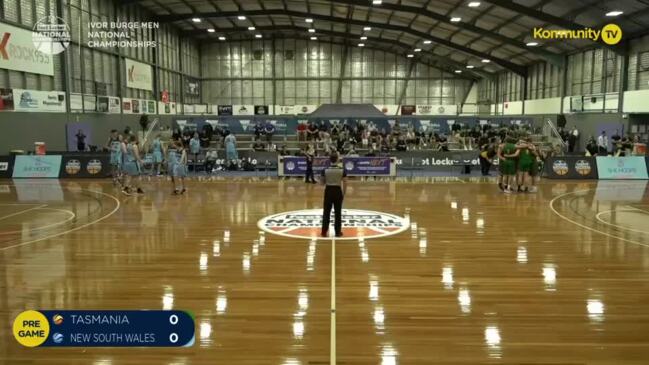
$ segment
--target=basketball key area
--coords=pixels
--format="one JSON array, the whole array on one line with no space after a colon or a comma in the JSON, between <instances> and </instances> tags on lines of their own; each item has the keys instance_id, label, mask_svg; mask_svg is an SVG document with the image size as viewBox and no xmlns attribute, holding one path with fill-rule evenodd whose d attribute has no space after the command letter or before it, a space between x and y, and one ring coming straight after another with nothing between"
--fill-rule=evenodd
<instances>
[{"instance_id":1,"label":"basketball key area","mask_svg":"<svg viewBox=\"0 0 649 365\"><path fill-rule=\"evenodd\" d=\"M234 180L206 179L189 183L187 196L170 197L165 181L154 180L146 184L147 195L127 198L105 181L22 181L4 184L1 196L2 313L7 324L24 309L185 309L195 313L196 341L194 347L174 349L117 348L33 349L21 347L6 330L2 332L1 362L12 364L44 363L61 364L308 364L312 363L369 364L489 363L520 363L532 358L539 363L642 364L648 356L645 332L649 328L647 279L649 266L647 219L649 204L646 182L549 182L540 184L538 194L507 196L497 192L492 184L469 179L395 179L390 181L350 180L346 197L344 238L317 238L318 223L313 209L321 207L322 187L287 180L245 178Z\"/></svg>"}]
</instances>

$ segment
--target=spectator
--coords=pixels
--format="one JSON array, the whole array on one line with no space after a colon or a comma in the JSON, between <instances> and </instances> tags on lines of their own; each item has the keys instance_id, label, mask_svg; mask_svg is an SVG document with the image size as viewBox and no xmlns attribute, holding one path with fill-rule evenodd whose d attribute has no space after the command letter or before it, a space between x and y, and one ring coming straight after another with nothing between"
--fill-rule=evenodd
<instances>
[{"instance_id":1,"label":"spectator","mask_svg":"<svg viewBox=\"0 0 649 365\"><path fill-rule=\"evenodd\" d=\"M233 134L226 130L226 136L224 140L225 147L226 153L226 160L228 165L231 166L236 165L238 158L238 154L236 146L236 138Z\"/></svg>"},{"instance_id":2,"label":"spectator","mask_svg":"<svg viewBox=\"0 0 649 365\"><path fill-rule=\"evenodd\" d=\"M586 155L589 156L596 156L598 153L598 146L593 136L590 136L586 146Z\"/></svg>"},{"instance_id":3,"label":"spectator","mask_svg":"<svg viewBox=\"0 0 649 365\"><path fill-rule=\"evenodd\" d=\"M256 138L261 138L261 136L264 132L264 127L261 121L257 121L254 127L254 134Z\"/></svg>"},{"instance_id":4,"label":"spectator","mask_svg":"<svg viewBox=\"0 0 649 365\"><path fill-rule=\"evenodd\" d=\"M313 122L309 122L308 126L306 131L307 141L314 141L318 139L319 131L317 127Z\"/></svg>"},{"instance_id":5,"label":"spectator","mask_svg":"<svg viewBox=\"0 0 649 365\"><path fill-rule=\"evenodd\" d=\"M607 155L608 153L609 147L609 143L608 138L605 131L602 131L600 136L599 136L597 141L598 151L598 155Z\"/></svg>"},{"instance_id":6,"label":"spectator","mask_svg":"<svg viewBox=\"0 0 649 365\"><path fill-rule=\"evenodd\" d=\"M307 125L302 121L300 121L297 127L298 141L302 142L306 140L307 138Z\"/></svg>"},{"instance_id":7,"label":"spectator","mask_svg":"<svg viewBox=\"0 0 649 365\"><path fill-rule=\"evenodd\" d=\"M206 131L204 127L200 135L200 147L203 148L207 148L209 147L211 138L210 137L207 130Z\"/></svg>"},{"instance_id":8,"label":"spectator","mask_svg":"<svg viewBox=\"0 0 649 365\"><path fill-rule=\"evenodd\" d=\"M262 142L260 138L255 137L255 139L252 148L256 151L264 151L266 148L265 144Z\"/></svg>"},{"instance_id":9,"label":"spectator","mask_svg":"<svg viewBox=\"0 0 649 365\"><path fill-rule=\"evenodd\" d=\"M399 137L396 144L396 150L401 152L406 151L408 149L406 141L404 137L405 136L399 136Z\"/></svg>"},{"instance_id":10,"label":"spectator","mask_svg":"<svg viewBox=\"0 0 649 365\"><path fill-rule=\"evenodd\" d=\"M86 144L85 142L86 136L81 129L79 129L75 136L77 141L77 151L81 151L82 152L86 150Z\"/></svg>"},{"instance_id":11,"label":"spectator","mask_svg":"<svg viewBox=\"0 0 649 365\"><path fill-rule=\"evenodd\" d=\"M266 137L266 141L268 144L269 151L270 150L272 149L272 142L273 136L276 131L275 127L271 122L267 122L265 126L264 127L264 133Z\"/></svg>"}]
</instances>

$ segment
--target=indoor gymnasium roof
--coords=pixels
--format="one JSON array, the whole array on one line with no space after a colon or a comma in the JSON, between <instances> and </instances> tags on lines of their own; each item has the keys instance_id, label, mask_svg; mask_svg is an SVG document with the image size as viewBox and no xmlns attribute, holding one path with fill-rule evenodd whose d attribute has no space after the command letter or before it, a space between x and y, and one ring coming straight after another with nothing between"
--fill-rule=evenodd
<instances>
[{"instance_id":1,"label":"indoor gymnasium roof","mask_svg":"<svg viewBox=\"0 0 649 365\"><path fill-rule=\"evenodd\" d=\"M649 33L649 0L444 0L299 0L121 0L124 5L137 4L156 14L162 23L172 23L191 36L202 41L223 41L262 38L288 37L310 39L314 37L319 40L356 46L362 44L368 48L383 49L427 60L440 66L453 67L472 65L476 68L469 71L481 75L505 69L523 75L526 71L526 65L543 60L559 66L563 61L563 55L594 46L595 42L587 40L567 40L537 41L538 45L531 47L533 27L578 30L586 27L599 28L608 23L615 23L624 30L624 41ZM619 16L606 16L610 11L623 11ZM612 49L621 49L622 43Z\"/></svg>"}]
</instances>

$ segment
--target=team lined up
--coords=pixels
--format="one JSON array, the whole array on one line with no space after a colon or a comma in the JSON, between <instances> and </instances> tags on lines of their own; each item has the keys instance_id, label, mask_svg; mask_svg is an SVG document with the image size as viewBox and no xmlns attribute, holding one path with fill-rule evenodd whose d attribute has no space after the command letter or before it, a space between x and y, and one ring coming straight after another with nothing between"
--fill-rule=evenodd
<instances>
[{"instance_id":1,"label":"team lined up","mask_svg":"<svg viewBox=\"0 0 649 365\"><path fill-rule=\"evenodd\" d=\"M122 192L127 195L144 194L141 185L141 179L145 163L143 157L144 151L135 135L122 136L117 130L112 130L106 148L110 150L110 157L111 171L114 183L122 188ZM166 148L158 135L152 140L150 148L152 157L152 170L160 175L162 166L166 163L166 169L173 182L173 194L177 195L186 193L185 179L187 175L187 152L181 140L172 140Z\"/></svg>"}]
</instances>

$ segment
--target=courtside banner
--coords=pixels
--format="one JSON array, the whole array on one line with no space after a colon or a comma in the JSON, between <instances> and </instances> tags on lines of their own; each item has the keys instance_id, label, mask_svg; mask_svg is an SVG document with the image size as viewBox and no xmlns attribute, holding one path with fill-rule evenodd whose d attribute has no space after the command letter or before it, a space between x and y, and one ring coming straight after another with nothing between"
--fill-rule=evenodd
<instances>
[{"instance_id":1,"label":"courtside banner","mask_svg":"<svg viewBox=\"0 0 649 365\"><path fill-rule=\"evenodd\" d=\"M388 157L344 157L342 160L343 167L348 176L396 176L396 163L394 163L394 158ZM280 156L278 162L278 176L305 176L307 167L306 157L300 156ZM315 175L319 175L321 171L330 166L330 161L328 157L315 157L313 163L313 170Z\"/></svg>"},{"instance_id":2,"label":"courtside banner","mask_svg":"<svg viewBox=\"0 0 649 365\"><path fill-rule=\"evenodd\" d=\"M300 156L280 156L278 162L278 176L302 176L306 175L307 165L306 157ZM315 157L313 163L314 174L318 175L321 171L330 166L330 159L327 157Z\"/></svg>"},{"instance_id":3,"label":"courtside banner","mask_svg":"<svg viewBox=\"0 0 649 365\"><path fill-rule=\"evenodd\" d=\"M103 155L79 154L77 155L63 155L60 174L60 178L102 178L107 176L110 174L109 155Z\"/></svg>"},{"instance_id":4,"label":"courtside banner","mask_svg":"<svg viewBox=\"0 0 649 365\"><path fill-rule=\"evenodd\" d=\"M578 156L561 156L559 157L551 157L545 160L545 171L548 178L553 179L598 179L598 165L594 157Z\"/></svg>"},{"instance_id":5,"label":"courtside banner","mask_svg":"<svg viewBox=\"0 0 649 365\"><path fill-rule=\"evenodd\" d=\"M15 157L13 173L13 178L58 178L62 159L62 156L58 155L19 155Z\"/></svg>"},{"instance_id":6,"label":"courtside banner","mask_svg":"<svg viewBox=\"0 0 649 365\"><path fill-rule=\"evenodd\" d=\"M617 157L598 156L596 159L600 179L648 179L646 158L641 156Z\"/></svg>"},{"instance_id":7,"label":"courtside banner","mask_svg":"<svg viewBox=\"0 0 649 365\"><path fill-rule=\"evenodd\" d=\"M31 31L15 27L4 23L0 23L0 68L52 76L54 75L53 55L40 52L35 46L33 39L33 32Z\"/></svg>"},{"instance_id":8,"label":"courtside banner","mask_svg":"<svg viewBox=\"0 0 649 365\"><path fill-rule=\"evenodd\" d=\"M396 170L393 172L392 166L397 164L391 164L393 158L387 157L347 157L343 158L343 167L348 176L396 176Z\"/></svg>"},{"instance_id":9,"label":"courtside banner","mask_svg":"<svg viewBox=\"0 0 649 365\"><path fill-rule=\"evenodd\" d=\"M14 158L11 156L0 156L0 178L11 178L12 176L13 166L13 162Z\"/></svg>"}]
</instances>

